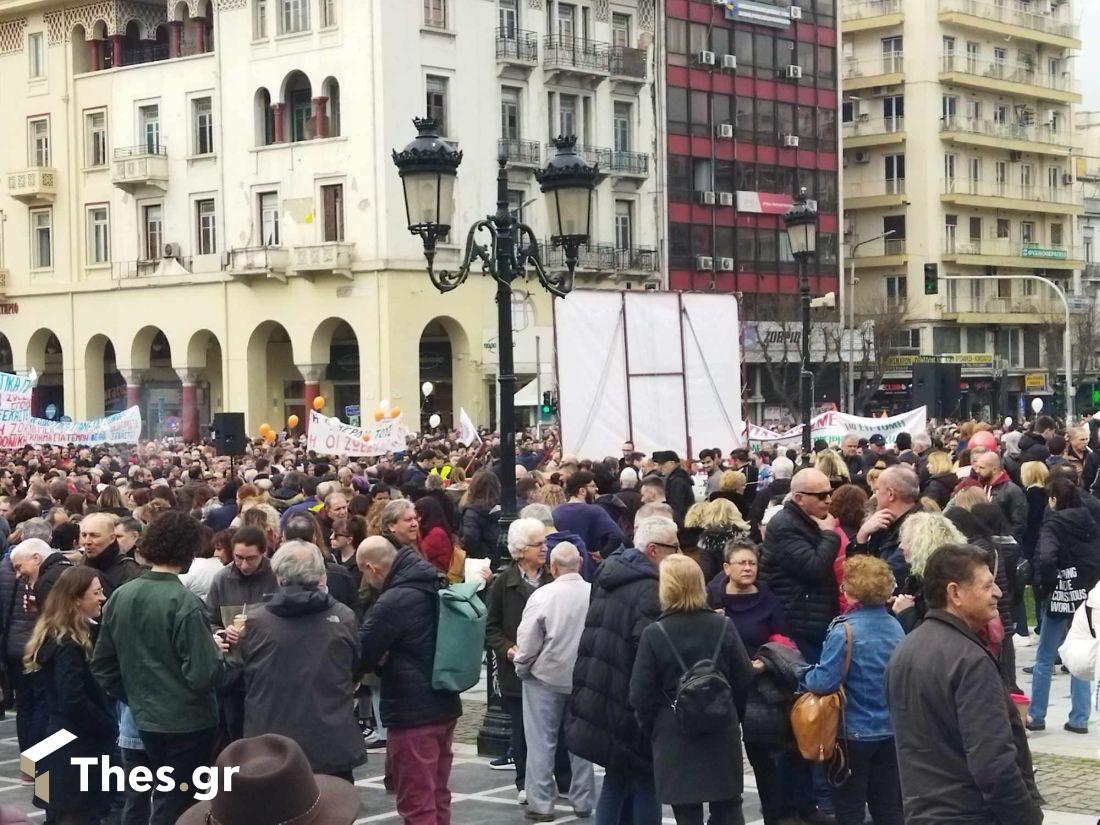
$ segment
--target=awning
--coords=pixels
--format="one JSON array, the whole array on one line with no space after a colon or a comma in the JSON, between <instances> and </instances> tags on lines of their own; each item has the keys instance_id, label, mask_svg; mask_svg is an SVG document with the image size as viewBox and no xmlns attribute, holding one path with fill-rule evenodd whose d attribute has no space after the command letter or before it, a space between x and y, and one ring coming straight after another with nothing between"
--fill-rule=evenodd
<instances>
[{"instance_id":1,"label":"awning","mask_svg":"<svg viewBox=\"0 0 1100 825\"><path fill-rule=\"evenodd\" d=\"M514 406L519 407L531 407L540 406L542 402L539 392L538 381L533 378L514 394ZM543 392L554 390L556 385L553 372L548 369L542 372L541 379L541 388Z\"/></svg>"}]
</instances>

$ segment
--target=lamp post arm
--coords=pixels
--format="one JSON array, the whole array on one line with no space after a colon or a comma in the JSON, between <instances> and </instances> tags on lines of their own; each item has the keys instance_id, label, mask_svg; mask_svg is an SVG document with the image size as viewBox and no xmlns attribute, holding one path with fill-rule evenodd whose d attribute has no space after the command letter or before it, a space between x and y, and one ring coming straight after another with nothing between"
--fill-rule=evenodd
<instances>
[{"instance_id":1,"label":"lamp post arm","mask_svg":"<svg viewBox=\"0 0 1100 825\"><path fill-rule=\"evenodd\" d=\"M462 262L457 270L443 270L437 271L433 268L436 251L436 238L434 233L427 230L412 232L420 235L424 243L424 253L427 260L427 270L434 286L442 293L454 290L465 281L473 265L480 260L482 264L482 271L496 276L495 254L497 242L497 232L491 220L487 219L476 222L469 230ZM490 234L490 243L486 245L479 244L476 239L476 234L483 229Z\"/></svg>"}]
</instances>

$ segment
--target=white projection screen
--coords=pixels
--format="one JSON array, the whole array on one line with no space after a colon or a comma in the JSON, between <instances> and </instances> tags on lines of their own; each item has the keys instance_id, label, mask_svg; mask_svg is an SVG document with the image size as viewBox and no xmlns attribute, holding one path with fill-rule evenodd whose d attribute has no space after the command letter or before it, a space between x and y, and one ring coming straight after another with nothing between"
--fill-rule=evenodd
<instances>
[{"instance_id":1,"label":"white projection screen","mask_svg":"<svg viewBox=\"0 0 1100 825\"><path fill-rule=\"evenodd\" d=\"M557 385L559 390L561 433L564 453L590 459L621 455L621 443L631 439L639 451L674 450L683 458L709 446L727 451L742 444L741 387L741 331L735 296L680 292L579 290L555 303L555 328Z\"/></svg>"}]
</instances>

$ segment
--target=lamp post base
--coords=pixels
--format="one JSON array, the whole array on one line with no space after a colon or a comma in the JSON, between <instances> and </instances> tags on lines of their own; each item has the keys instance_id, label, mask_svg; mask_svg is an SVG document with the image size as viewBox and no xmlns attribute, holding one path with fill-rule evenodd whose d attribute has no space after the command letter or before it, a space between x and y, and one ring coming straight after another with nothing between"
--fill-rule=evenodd
<instances>
[{"instance_id":1,"label":"lamp post base","mask_svg":"<svg viewBox=\"0 0 1100 825\"><path fill-rule=\"evenodd\" d=\"M486 647L486 669L487 709L477 736L477 749L480 756L500 757L507 753L511 740L511 719L503 707L502 697L496 671L494 650Z\"/></svg>"}]
</instances>

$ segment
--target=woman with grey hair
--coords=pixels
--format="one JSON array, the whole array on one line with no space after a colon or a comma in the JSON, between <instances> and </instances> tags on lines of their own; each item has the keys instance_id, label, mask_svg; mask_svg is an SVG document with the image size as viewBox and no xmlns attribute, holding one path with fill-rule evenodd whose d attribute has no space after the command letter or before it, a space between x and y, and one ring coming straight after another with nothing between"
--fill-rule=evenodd
<instances>
[{"instance_id":1,"label":"woman with grey hair","mask_svg":"<svg viewBox=\"0 0 1100 825\"><path fill-rule=\"evenodd\" d=\"M360 658L355 613L322 589L326 582L326 566L319 547L308 541L288 541L279 548L271 563L280 587L267 603L249 612L243 629L227 629L227 638L238 647L243 663L246 692L244 728L245 738L274 733L293 739L303 748L314 772L336 776L352 781L352 770L366 761L367 752L354 715L354 684Z\"/></svg>"},{"instance_id":2,"label":"woman with grey hair","mask_svg":"<svg viewBox=\"0 0 1100 825\"><path fill-rule=\"evenodd\" d=\"M909 575L899 587L891 609L907 634L922 622L927 611L923 596L923 576L928 560L937 549L948 544L967 544L966 538L948 518L941 514L915 512L908 516L902 524L899 533L899 544L909 568Z\"/></svg>"},{"instance_id":3,"label":"woman with grey hair","mask_svg":"<svg viewBox=\"0 0 1100 825\"><path fill-rule=\"evenodd\" d=\"M525 783L526 775L526 743L523 720L522 685L516 673L513 661L517 648L518 630L528 598L536 589L550 581L549 571L545 567L547 555L546 525L537 518L520 518L510 525L507 537L508 550L515 563L493 580L487 599L486 641L495 653L503 704L511 719L511 762L515 765L518 802L526 803ZM567 753L561 746L555 772L559 789L569 789L571 775ZM509 757L492 765L506 770L509 766Z\"/></svg>"}]
</instances>

